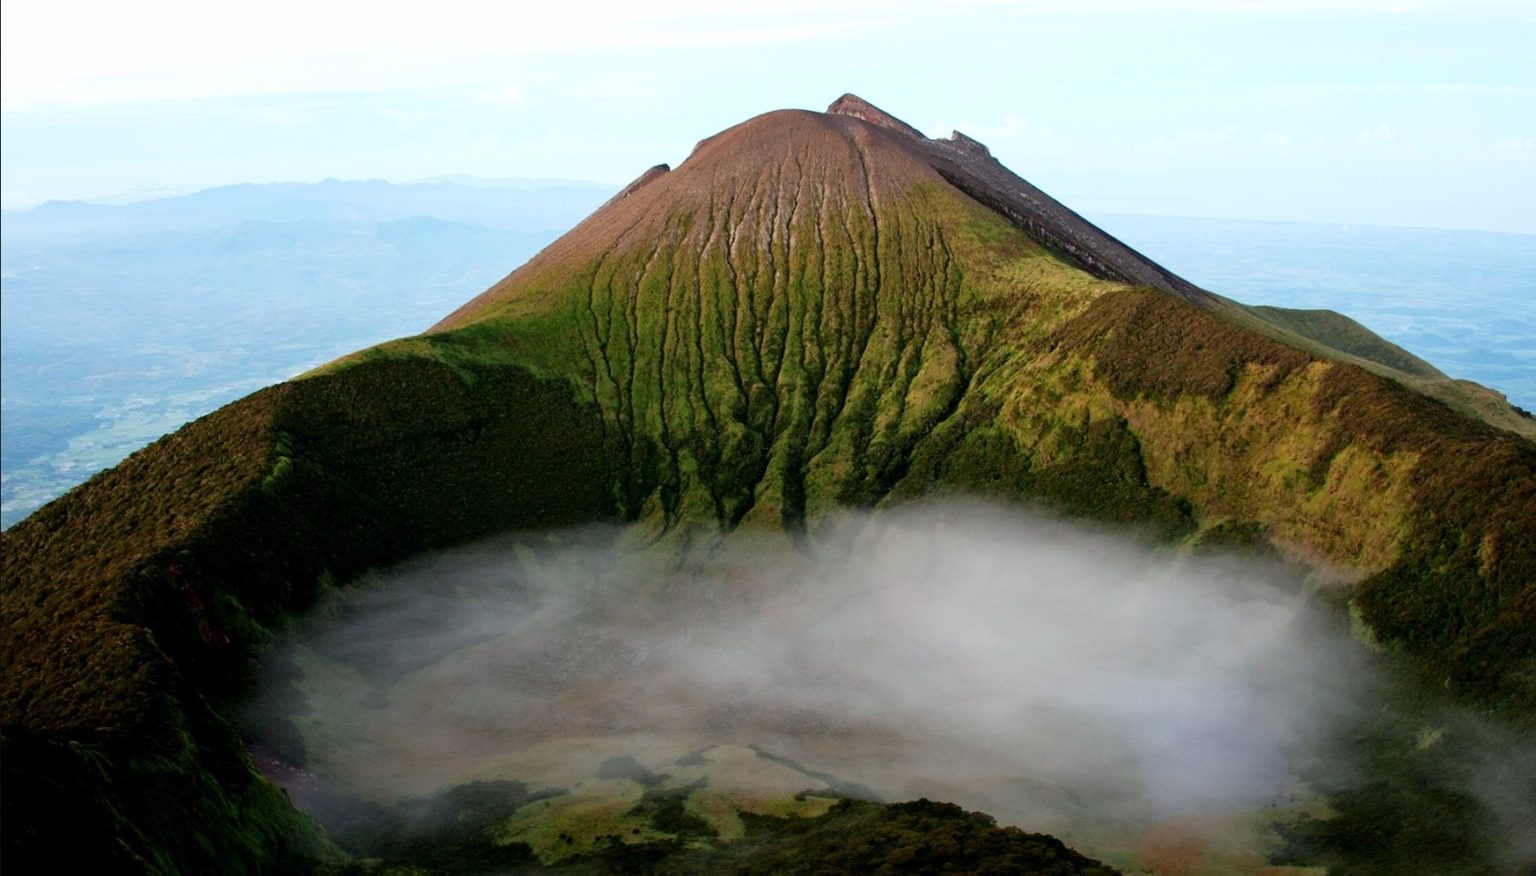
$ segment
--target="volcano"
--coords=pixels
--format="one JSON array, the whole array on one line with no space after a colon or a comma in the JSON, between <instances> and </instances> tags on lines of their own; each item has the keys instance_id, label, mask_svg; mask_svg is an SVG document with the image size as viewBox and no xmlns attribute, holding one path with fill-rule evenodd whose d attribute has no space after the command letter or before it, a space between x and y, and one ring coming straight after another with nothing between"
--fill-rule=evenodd
<instances>
[{"instance_id":1,"label":"volcano","mask_svg":"<svg viewBox=\"0 0 1536 876\"><path fill-rule=\"evenodd\" d=\"M1448 377L1337 313L1249 307L1182 280L1019 178L963 133L936 140L850 94L820 113L792 110L763 114L702 141L678 168L654 167L558 241L422 334L372 347L233 403L152 444L4 532L4 705L6 849L14 859L157 872L307 870L335 859L327 838L260 774L227 716L249 689L251 658L322 593L371 569L493 534L599 521L620 523L655 544L705 531L778 530L806 539L837 509L884 507L935 494L978 495L1127 527L1192 550L1221 545L1265 552L1302 566L1388 648L1471 705L1526 721L1536 706L1536 424L1492 391ZM890 815L940 830L943 808Z\"/></svg>"}]
</instances>

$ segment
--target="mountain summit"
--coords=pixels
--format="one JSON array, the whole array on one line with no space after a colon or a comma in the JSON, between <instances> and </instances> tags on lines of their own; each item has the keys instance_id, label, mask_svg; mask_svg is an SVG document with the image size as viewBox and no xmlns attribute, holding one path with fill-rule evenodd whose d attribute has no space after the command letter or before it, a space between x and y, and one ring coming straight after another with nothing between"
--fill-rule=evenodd
<instances>
[{"instance_id":1,"label":"mountain summit","mask_svg":"<svg viewBox=\"0 0 1536 876\"><path fill-rule=\"evenodd\" d=\"M825 115L788 109L762 115L702 141L679 172L620 211L616 205L669 172L666 164L653 167L620 193L609 206L615 208L607 223L585 223L562 242L603 245L626 218L663 206L674 208L706 190L722 196L733 186L751 185L745 196L766 202L792 198L799 213L785 221L828 221L827 211L859 204L873 217L881 201L922 184L949 185L996 212L1041 243L1099 279L1153 287L1196 303L1210 302L1210 296L1099 229L996 161L984 145L957 131L947 140L930 140L913 127L850 93L829 105ZM863 193L836 189L832 198L815 199L809 189L832 178L862 185ZM433 328L450 328L460 317L495 296L495 288ZM575 252L562 248L550 259L571 258ZM693 203L692 209L707 213L717 206Z\"/></svg>"},{"instance_id":2,"label":"mountain summit","mask_svg":"<svg viewBox=\"0 0 1536 876\"><path fill-rule=\"evenodd\" d=\"M1373 632L1470 700L1514 712L1536 710L1536 452L1530 423L1489 391L1458 383L1336 313L1247 307L1182 281L1017 177L964 135L936 141L850 94L824 112L768 112L703 141L678 169L654 168L540 254L420 336L384 343L233 403L142 450L4 532L4 645L11 664L0 685L7 792L7 840L97 868L203 871L241 861L246 869L285 868L326 854L327 845L259 775L221 714L238 704L247 659L328 586L419 552L504 531L617 519L657 542L746 527L778 528L815 539L818 521L836 508L880 506L935 493L979 494L1142 529L1182 546L1245 545L1304 563L1351 601Z\"/></svg>"}]
</instances>

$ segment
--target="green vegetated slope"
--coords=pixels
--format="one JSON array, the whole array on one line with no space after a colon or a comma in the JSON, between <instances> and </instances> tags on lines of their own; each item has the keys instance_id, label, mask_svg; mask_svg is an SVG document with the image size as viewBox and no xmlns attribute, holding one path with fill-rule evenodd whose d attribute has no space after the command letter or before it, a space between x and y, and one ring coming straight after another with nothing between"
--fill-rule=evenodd
<instances>
[{"instance_id":1,"label":"green vegetated slope","mask_svg":"<svg viewBox=\"0 0 1536 876\"><path fill-rule=\"evenodd\" d=\"M606 433L629 453L621 507L661 530L694 519L795 526L838 504L865 505L939 489L981 491L1049 503L1069 512L1113 521L1146 521L1173 538L1245 532L1356 586L1363 616L1389 641L1401 643L1452 684L1492 702L1531 707L1536 565L1536 444L1412 389L1439 372L1339 316L1255 309L1270 330L1260 333L1223 301L1204 309L1163 292L1096 280L943 182L898 132L836 116L791 112L763 116L703 143L685 166L616 202L439 326L441 333L402 344L452 359L486 346L573 382L602 409Z\"/></svg>"},{"instance_id":2,"label":"green vegetated slope","mask_svg":"<svg viewBox=\"0 0 1536 876\"><path fill-rule=\"evenodd\" d=\"M242 693L248 657L321 589L370 567L493 532L606 518L634 520L654 534L687 533L693 524L807 528L826 510L948 491L1002 495L1101 520L1140 524L1173 541L1267 543L1348 585L1364 621L1433 676L1488 705L1527 716L1536 704L1536 444L1409 388L1422 366L1327 318L1249 312L1095 278L947 183L906 133L845 116L780 111L707 139L678 171L651 176L427 334L373 348L228 406L135 454L4 533L4 583L6 838L11 857L67 853L69 860L154 870L271 869L330 855L326 842L258 774L219 711Z\"/></svg>"},{"instance_id":3,"label":"green vegetated slope","mask_svg":"<svg viewBox=\"0 0 1536 876\"><path fill-rule=\"evenodd\" d=\"M1345 315L1329 310L1298 310L1267 306L1249 306L1217 298L1217 311L1239 325L1325 358L1355 364L1440 401L1458 412L1536 441L1536 417L1512 406L1504 395L1470 381L1450 378L1423 360L1375 334Z\"/></svg>"},{"instance_id":4,"label":"green vegetated slope","mask_svg":"<svg viewBox=\"0 0 1536 876\"><path fill-rule=\"evenodd\" d=\"M1374 362L1408 376L1430 379L1442 379L1446 376L1428 363L1371 332L1357 322L1342 314L1327 310L1302 310L1268 306L1255 306L1248 309L1258 317L1305 339L1309 339L1335 351L1369 362Z\"/></svg>"}]
</instances>

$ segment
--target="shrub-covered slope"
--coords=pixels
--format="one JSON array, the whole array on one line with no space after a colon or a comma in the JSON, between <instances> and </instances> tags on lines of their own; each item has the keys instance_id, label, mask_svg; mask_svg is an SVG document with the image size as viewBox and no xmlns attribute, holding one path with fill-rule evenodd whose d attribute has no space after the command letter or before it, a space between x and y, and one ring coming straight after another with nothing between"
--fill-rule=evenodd
<instances>
[{"instance_id":1,"label":"shrub-covered slope","mask_svg":"<svg viewBox=\"0 0 1536 876\"><path fill-rule=\"evenodd\" d=\"M997 494L1103 520L1141 523L1169 539L1263 541L1349 585L1364 620L1433 675L1483 703L1529 714L1536 701L1536 444L1412 389L1414 364L1333 320L1250 313L1175 278L1023 183L968 140L929 141L862 102L842 100L831 114L771 112L704 141L677 171L649 173L560 241L424 335L365 351L208 415L98 476L5 533L3 682L8 857L46 855L155 870L271 869L326 856L326 843L258 775L219 711L241 693L246 661L280 621L330 583L419 551L501 530L611 517L636 520L658 536L696 523L803 528L813 537L819 513L943 490Z\"/></svg>"}]
</instances>

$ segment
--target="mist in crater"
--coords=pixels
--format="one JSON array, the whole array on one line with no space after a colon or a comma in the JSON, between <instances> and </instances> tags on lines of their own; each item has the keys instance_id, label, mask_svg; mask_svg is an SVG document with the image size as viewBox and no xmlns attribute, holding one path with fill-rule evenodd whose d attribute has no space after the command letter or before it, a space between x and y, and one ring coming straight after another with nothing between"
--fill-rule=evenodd
<instances>
[{"instance_id":1,"label":"mist in crater","mask_svg":"<svg viewBox=\"0 0 1536 876\"><path fill-rule=\"evenodd\" d=\"M288 680L264 692L257 709L293 715L310 769L367 797L423 791L516 767L532 748L631 738L671 741L682 752L725 743L760 746L857 781L884 797L1008 782L1122 797L1164 812L1258 803L1287 790L1290 751L1347 707L1355 684L1354 648L1326 629L1285 568L1230 558L1196 558L1155 551L1119 535L976 504L947 503L836 518L805 539L741 532L642 545L624 529L592 528L488 542L419 559L387 571L323 606L291 647Z\"/></svg>"},{"instance_id":2,"label":"mist in crater","mask_svg":"<svg viewBox=\"0 0 1536 876\"><path fill-rule=\"evenodd\" d=\"M755 799L813 789L891 801L923 796L954 801L1035 830L1074 833L1086 822L1147 824L1196 813L1235 812L1308 796L1295 765L1336 756L1325 749L1359 721L1383 688L1366 649L1351 639L1339 617L1309 601L1298 570L1248 556L1190 556L1105 530L974 502L947 501L829 518L808 534L691 531L651 543L632 528L594 527L497 539L424 557L373 575L325 601L270 663L265 683L247 711L247 735L331 793L382 804L477 780L513 779L535 788L589 788L612 764Z\"/></svg>"}]
</instances>

